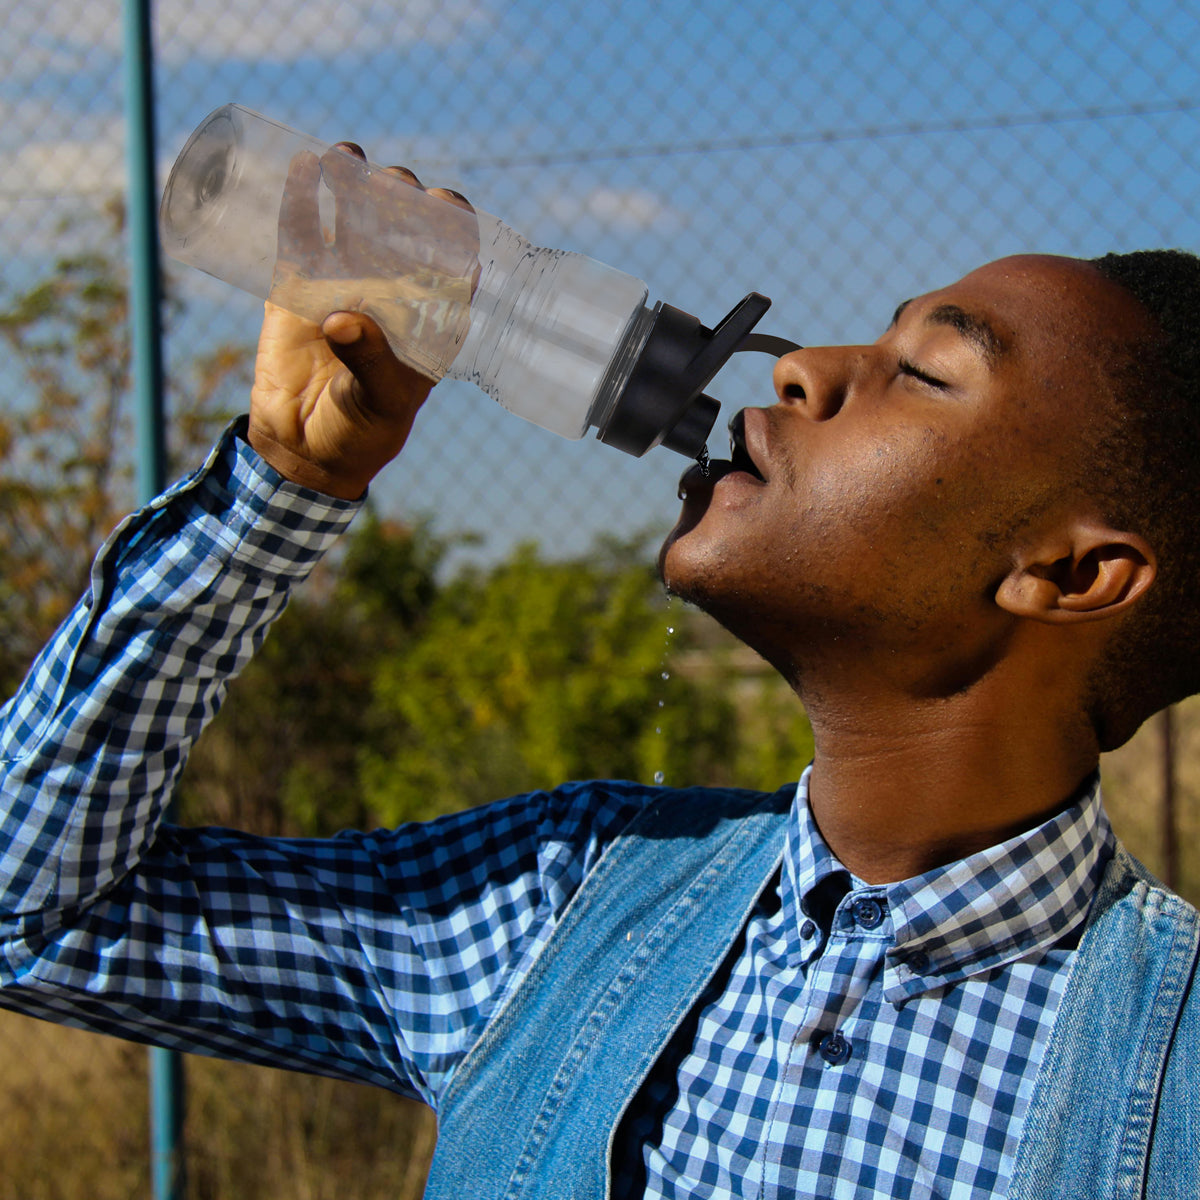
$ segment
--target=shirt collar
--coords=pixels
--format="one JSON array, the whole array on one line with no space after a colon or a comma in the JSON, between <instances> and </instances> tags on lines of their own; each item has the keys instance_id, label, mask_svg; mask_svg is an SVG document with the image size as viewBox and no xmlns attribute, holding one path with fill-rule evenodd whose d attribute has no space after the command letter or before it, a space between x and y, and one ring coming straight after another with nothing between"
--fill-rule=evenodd
<instances>
[{"instance_id":1,"label":"shirt collar","mask_svg":"<svg viewBox=\"0 0 1200 1200\"><path fill-rule=\"evenodd\" d=\"M865 896L885 901L892 938L885 952L884 994L894 1004L931 989L945 986L1071 939L1080 930L1104 869L1115 848L1115 840L1101 802L1098 772L1088 779L1067 808L1038 827L958 861L907 880L875 887L852 877L824 842L808 807L809 768L800 781L789 824L781 898L785 915L801 925L812 910L849 888L835 910L840 917Z\"/></svg>"}]
</instances>

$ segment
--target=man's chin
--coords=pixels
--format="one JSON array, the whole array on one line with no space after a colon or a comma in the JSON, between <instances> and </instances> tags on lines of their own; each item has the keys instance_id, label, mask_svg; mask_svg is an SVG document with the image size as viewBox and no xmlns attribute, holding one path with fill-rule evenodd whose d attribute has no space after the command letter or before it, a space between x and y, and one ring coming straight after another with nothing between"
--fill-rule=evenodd
<instances>
[{"instance_id":1,"label":"man's chin","mask_svg":"<svg viewBox=\"0 0 1200 1200\"><path fill-rule=\"evenodd\" d=\"M690 601L689 590L695 571L691 569L689 549L685 539L694 524L681 517L680 521L667 536L659 550L656 562L658 577L669 594Z\"/></svg>"},{"instance_id":2,"label":"man's chin","mask_svg":"<svg viewBox=\"0 0 1200 1200\"><path fill-rule=\"evenodd\" d=\"M715 568L710 556L694 537L689 538L690 530L682 520L668 536L659 551L657 562L658 576L668 594L685 602L713 616L723 624L722 609L723 578L721 572Z\"/></svg>"},{"instance_id":3,"label":"man's chin","mask_svg":"<svg viewBox=\"0 0 1200 1200\"><path fill-rule=\"evenodd\" d=\"M731 573L727 557L682 519L662 544L657 561L658 575L668 594L704 613L782 672L784 663L791 661L787 654L779 655L777 641L771 634L778 623L764 618L760 605L746 586Z\"/></svg>"}]
</instances>

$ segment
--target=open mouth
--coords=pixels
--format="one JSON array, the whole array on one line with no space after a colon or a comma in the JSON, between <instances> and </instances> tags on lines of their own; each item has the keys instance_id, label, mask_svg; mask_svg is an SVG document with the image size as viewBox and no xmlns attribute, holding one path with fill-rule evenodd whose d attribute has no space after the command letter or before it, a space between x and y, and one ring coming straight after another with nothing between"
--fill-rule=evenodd
<instances>
[{"instance_id":1,"label":"open mouth","mask_svg":"<svg viewBox=\"0 0 1200 1200\"><path fill-rule=\"evenodd\" d=\"M705 464L695 463L685 472L680 481L679 496L684 500L692 490L708 492L723 478L734 473L743 473L760 482L766 483L766 478L751 456L745 444L744 411L740 411L729 421L730 455L729 459L714 459Z\"/></svg>"},{"instance_id":2,"label":"open mouth","mask_svg":"<svg viewBox=\"0 0 1200 1200\"><path fill-rule=\"evenodd\" d=\"M761 481L765 482L765 477L750 455L745 443L744 411L738 411L729 422L730 450L731 470L744 472L751 475Z\"/></svg>"}]
</instances>

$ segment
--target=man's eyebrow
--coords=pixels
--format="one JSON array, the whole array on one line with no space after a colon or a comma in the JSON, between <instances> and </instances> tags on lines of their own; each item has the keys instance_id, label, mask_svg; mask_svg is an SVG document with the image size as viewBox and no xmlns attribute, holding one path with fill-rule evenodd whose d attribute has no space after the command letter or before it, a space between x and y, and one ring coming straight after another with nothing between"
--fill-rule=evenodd
<instances>
[{"instance_id":1,"label":"man's eyebrow","mask_svg":"<svg viewBox=\"0 0 1200 1200\"><path fill-rule=\"evenodd\" d=\"M980 315L971 313L956 304L943 304L932 310L925 316L925 323L950 326L970 341L983 356L990 367L994 366L1007 350L1007 345L988 320ZM909 299L902 302L896 309L889 327L894 327L905 310L913 301Z\"/></svg>"}]
</instances>

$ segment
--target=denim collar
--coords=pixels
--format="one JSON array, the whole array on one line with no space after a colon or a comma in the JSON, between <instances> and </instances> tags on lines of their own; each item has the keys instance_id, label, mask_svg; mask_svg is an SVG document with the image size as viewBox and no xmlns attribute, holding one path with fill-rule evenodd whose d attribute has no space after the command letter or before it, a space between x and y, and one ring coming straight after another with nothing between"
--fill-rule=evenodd
<instances>
[{"instance_id":1,"label":"denim collar","mask_svg":"<svg viewBox=\"0 0 1200 1200\"><path fill-rule=\"evenodd\" d=\"M1104 869L1115 849L1115 839L1101 803L1098 772L1080 787L1075 802L1040 826L966 858L906 880L884 885L869 885L851 875L823 841L808 804L809 767L801 778L789 822L781 883L782 912L796 930L811 918L841 936L864 936L855 921L855 905L871 899L880 904L884 916L869 936L883 942L884 994L892 1004L997 968L1022 957L1071 943L1080 931Z\"/></svg>"}]
</instances>

